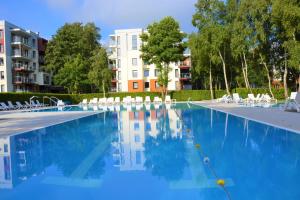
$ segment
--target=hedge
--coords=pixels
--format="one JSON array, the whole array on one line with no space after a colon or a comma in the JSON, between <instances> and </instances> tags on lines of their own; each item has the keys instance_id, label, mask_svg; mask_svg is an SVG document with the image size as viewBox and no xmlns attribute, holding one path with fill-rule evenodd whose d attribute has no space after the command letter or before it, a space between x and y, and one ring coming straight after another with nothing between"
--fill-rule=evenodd
<instances>
[{"instance_id":1,"label":"hedge","mask_svg":"<svg viewBox=\"0 0 300 200\"><path fill-rule=\"evenodd\" d=\"M76 104L80 102L84 99L91 99L95 97L99 98L103 97L103 93L79 94L66 94L44 93L0 93L0 102L5 102L9 100L13 102L19 101L23 102L25 101L29 101L30 97L35 96L39 97L41 102L44 95L49 97L54 96L66 102ZM180 91L170 91L169 93L172 98L178 101L185 101L189 100L194 101L208 100L211 98L209 90L182 90ZM144 97L149 95L152 100L156 96L161 96L161 93L153 92L130 93L128 92L119 92L117 93L107 93L107 97L114 97L119 96L121 99L126 96L133 96L131 97L140 96ZM273 93L276 99L283 100L284 98L284 89L273 89ZM232 93L236 92L240 94L241 97L246 98L248 93L251 93L247 89L243 88L232 89ZM259 88L257 89L252 89L252 91L255 95L259 94L268 93L268 89ZM227 93L225 90L215 90L214 94L217 99ZM46 103L50 103L48 99L44 99Z\"/></svg>"}]
</instances>

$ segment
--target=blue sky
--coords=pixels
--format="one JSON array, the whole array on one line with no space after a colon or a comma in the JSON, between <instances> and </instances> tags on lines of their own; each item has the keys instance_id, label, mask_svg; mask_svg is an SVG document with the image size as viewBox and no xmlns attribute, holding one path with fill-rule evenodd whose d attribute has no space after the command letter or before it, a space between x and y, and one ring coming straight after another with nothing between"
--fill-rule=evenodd
<instances>
[{"instance_id":1,"label":"blue sky","mask_svg":"<svg viewBox=\"0 0 300 200\"><path fill-rule=\"evenodd\" d=\"M194 29L191 23L192 16L195 11L194 5L197 0L1 0L1 7L0 18L8 21L23 28L33 30L31 31L40 32L40 35L48 39L53 35L60 26L67 22L73 22L77 21L85 23L86 22L94 22L101 29L102 41L107 41L108 35L112 33L114 29L129 28L145 28L150 23L158 20L165 16L172 16L180 22L182 30L188 33L192 32Z\"/></svg>"}]
</instances>

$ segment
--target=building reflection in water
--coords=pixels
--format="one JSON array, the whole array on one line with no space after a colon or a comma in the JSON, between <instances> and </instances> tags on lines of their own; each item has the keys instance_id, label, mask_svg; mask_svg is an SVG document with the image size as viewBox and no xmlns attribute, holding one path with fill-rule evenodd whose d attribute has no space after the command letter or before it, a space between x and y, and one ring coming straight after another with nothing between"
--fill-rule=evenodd
<instances>
[{"instance_id":1,"label":"building reflection in water","mask_svg":"<svg viewBox=\"0 0 300 200\"><path fill-rule=\"evenodd\" d=\"M114 166L119 167L121 171L136 170L145 170L145 144L147 136L156 139L159 134L164 134L164 138L168 137L175 138L182 138L182 123L177 115L175 110L171 109L162 109L158 110L137 111L121 112L118 113L118 140L112 143L113 148L113 152ZM165 131L163 126L168 126L167 129L171 131Z\"/></svg>"}]
</instances>

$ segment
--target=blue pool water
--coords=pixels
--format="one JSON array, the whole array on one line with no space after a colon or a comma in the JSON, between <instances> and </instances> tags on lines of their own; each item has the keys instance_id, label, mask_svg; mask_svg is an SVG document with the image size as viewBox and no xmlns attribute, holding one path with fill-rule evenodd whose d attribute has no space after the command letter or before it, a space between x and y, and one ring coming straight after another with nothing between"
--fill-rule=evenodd
<instances>
[{"instance_id":1,"label":"blue pool water","mask_svg":"<svg viewBox=\"0 0 300 200\"><path fill-rule=\"evenodd\" d=\"M300 155L300 135L294 133L223 113L196 106L189 107L185 104L178 104L175 108L144 111L135 111L105 112L43 129L9 137L0 136L0 200L68 200L87 199L91 200L106 199L153 199L184 200L188 199L223 200L229 199L224 190L216 184L216 176L225 180L225 187L233 200L284 200L300 199L299 181L300 175L299 159ZM198 143L200 148L195 148Z\"/></svg>"}]
</instances>

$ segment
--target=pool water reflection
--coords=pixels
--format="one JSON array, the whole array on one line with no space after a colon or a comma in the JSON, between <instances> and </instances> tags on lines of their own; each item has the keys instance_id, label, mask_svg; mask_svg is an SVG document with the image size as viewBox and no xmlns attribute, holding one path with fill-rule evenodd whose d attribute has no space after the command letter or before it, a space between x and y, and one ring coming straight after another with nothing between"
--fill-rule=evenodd
<instances>
[{"instance_id":1,"label":"pool water reflection","mask_svg":"<svg viewBox=\"0 0 300 200\"><path fill-rule=\"evenodd\" d=\"M199 143L205 156L209 157L210 163L219 177L225 179L226 185L233 199L299 199L298 180L300 176L300 169L298 161L300 153L300 138L298 134L293 133L240 118L196 106L189 107L185 104L177 104L174 108L151 110L107 112L31 132L9 137L0 137L0 200L49 199L169 199L227 199L225 193L216 183L216 179L207 165L203 161L203 156L194 145Z\"/></svg>"}]
</instances>

